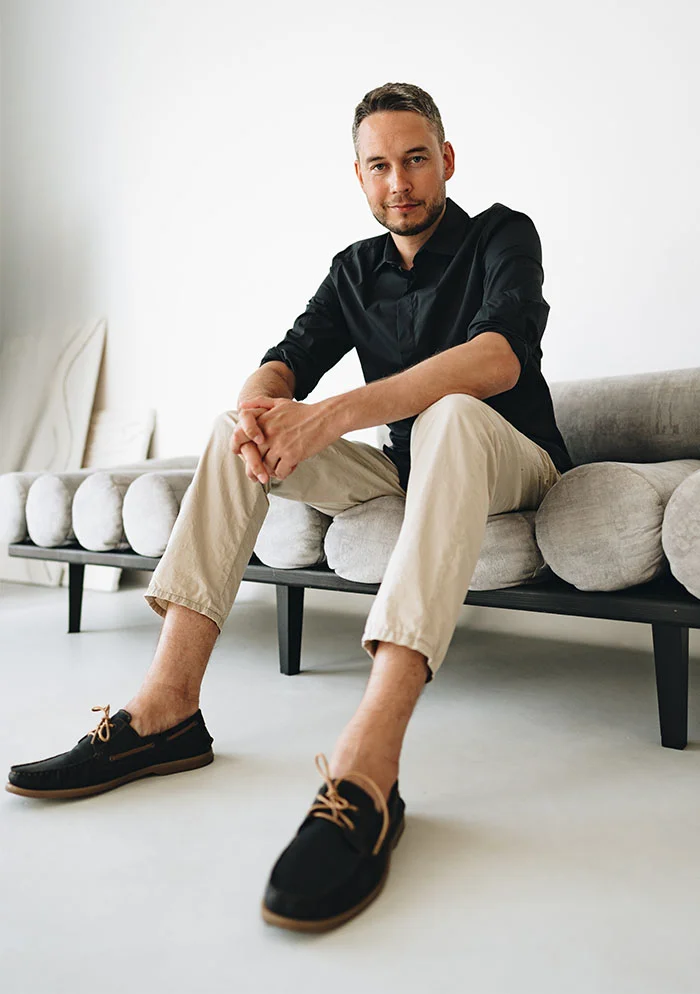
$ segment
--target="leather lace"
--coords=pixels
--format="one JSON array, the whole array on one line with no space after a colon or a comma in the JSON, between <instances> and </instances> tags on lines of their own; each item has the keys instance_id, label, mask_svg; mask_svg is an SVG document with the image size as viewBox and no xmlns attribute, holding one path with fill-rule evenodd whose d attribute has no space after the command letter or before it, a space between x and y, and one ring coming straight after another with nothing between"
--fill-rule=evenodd
<instances>
[{"instance_id":1,"label":"leather lace","mask_svg":"<svg viewBox=\"0 0 700 994\"><path fill-rule=\"evenodd\" d=\"M337 783L350 777L356 778L369 788L368 792L377 799L383 818L382 828L371 855L377 855L385 839L390 826L390 818L386 801L382 792L376 783L369 777L359 772L351 771L344 776L335 780L331 778L329 765L325 755L321 753L316 755L315 760L316 766L327 787L326 795L319 793L308 813L354 831L356 827L346 811L358 811L357 806L352 804L337 792Z\"/></svg>"},{"instance_id":2,"label":"leather lace","mask_svg":"<svg viewBox=\"0 0 700 994\"><path fill-rule=\"evenodd\" d=\"M91 737L91 742L94 744L96 736L103 742L107 742L110 738L110 729L114 727L114 723L109 721L110 704L106 706L98 706L92 707L91 711L104 711L103 715L95 729L88 733Z\"/></svg>"}]
</instances>

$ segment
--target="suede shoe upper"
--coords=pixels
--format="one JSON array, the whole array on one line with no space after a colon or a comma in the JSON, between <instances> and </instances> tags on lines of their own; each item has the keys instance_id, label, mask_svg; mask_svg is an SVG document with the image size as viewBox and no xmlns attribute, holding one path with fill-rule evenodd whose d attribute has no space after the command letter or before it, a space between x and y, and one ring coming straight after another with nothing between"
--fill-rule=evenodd
<instances>
[{"instance_id":1,"label":"suede shoe upper","mask_svg":"<svg viewBox=\"0 0 700 994\"><path fill-rule=\"evenodd\" d=\"M92 708L104 712L96 728L82 737L71 750L37 762L13 765L9 774L9 783L20 788L39 790L62 790L82 788L112 781L139 769L203 754L210 750L213 739L207 730L200 710L164 732L142 737L131 727L131 714L122 708L111 717L108 706Z\"/></svg>"},{"instance_id":2,"label":"suede shoe upper","mask_svg":"<svg viewBox=\"0 0 700 994\"><path fill-rule=\"evenodd\" d=\"M289 919L312 921L334 918L353 908L377 888L385 871L393 844L404 817L405 805L398 792L398 780L393 786L387 802L371 778L365 778L372 795L354 782L341 778L333 782L327 772L320 768L318 755L316 761L326 782L316 795L312 806L293 839L275 863L265 891L264 904L269 911ZM381 812L377 811L374 798L380 803Z\"/></svg>"}]
</instances>

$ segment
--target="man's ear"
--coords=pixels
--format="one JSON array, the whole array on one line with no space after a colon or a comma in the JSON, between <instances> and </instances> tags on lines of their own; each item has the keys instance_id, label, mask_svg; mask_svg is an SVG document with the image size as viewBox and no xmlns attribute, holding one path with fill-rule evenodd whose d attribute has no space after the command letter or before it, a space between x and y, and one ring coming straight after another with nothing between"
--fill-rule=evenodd
<instances>
[{"instance_id":1,"label":"man's ear","mask_svg":"<svg viewBox=\"0 0 700 994\"><path fill-rule=\"evenodd\" d=\"M444 144L444 149L443 158L445 169L445 180L451 178L455 171L455 154L454 149L450 142L446 141Z\"/></svg>"},{"instance_id":2,"label":"man's ear","mask_svg":"<svg viewBox=\"0 0 700 994\"><path fill-rule=\"evenodd\" d=\"M355 173L358 179L364 192L364 184L363 180L360 166L357 158L354 162Z\"/></svg>"}]
</instances>

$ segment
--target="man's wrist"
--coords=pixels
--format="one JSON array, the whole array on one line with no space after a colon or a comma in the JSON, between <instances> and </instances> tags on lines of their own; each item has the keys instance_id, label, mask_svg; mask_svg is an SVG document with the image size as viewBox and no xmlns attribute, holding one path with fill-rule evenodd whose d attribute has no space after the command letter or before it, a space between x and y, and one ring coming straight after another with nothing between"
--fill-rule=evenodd
<instances>
[{"instance_id":1,"label":"man's wrist","mask_svg":"<svg viewBox=\"0 0 700 994\"><path fill-rule=\"evenodd\" d=\"M319 402L322 418L326 425L329 435L333 436L333 441L352 429L351 407L345 394L339 394Z\"/></svg>"},{"instance_id":2,"label":"man's wrist","mask_svg":"<svg viewBox=\"0 0 700 994\"><path fill-rule=\"evenodd\" d=\"M286 399L293 399L293 392L290 384L278 369L271 368L271 364L266 364L253 372L244 383L239 394L237 404L239 405L247 400L252 399L258 396L282 397ZM284 364L278 363L281 367Z\"/></svg>"}]
</instances>

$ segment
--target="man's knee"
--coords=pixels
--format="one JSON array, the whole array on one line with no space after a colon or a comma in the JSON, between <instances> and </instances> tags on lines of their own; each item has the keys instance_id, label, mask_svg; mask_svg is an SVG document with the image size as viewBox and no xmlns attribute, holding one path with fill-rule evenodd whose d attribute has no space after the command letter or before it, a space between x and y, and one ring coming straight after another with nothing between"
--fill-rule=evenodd
<instances>
[{"instance_id":1,"label":"man's knee","mask_svg":"<svg viewBox=\"0 0 700 994\"><path fill-rule=\"evenodd\" d=\"M212 432L215 433L222 430L230 432L238 425L238 410L234 409L220 412L215 418L212 425Z\"/></svg>"},{"instance_id":2,"label":"man's knee","mask_svg":"<svg viewBox=\"0 0 700 994\"><path fill-rule=\"evenodd\" d=\"M488 406L481 400L469 394L459 393L452 393L444 396L429 406L417 416L414 427L421 421L433 420L437 417L451 420L456 416L476 417L482 414L484 408Z\"/></svg>"}]
</instances>

